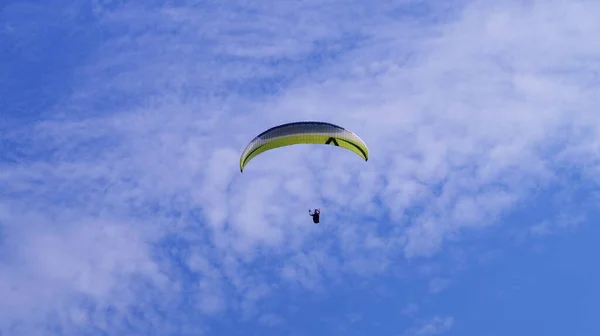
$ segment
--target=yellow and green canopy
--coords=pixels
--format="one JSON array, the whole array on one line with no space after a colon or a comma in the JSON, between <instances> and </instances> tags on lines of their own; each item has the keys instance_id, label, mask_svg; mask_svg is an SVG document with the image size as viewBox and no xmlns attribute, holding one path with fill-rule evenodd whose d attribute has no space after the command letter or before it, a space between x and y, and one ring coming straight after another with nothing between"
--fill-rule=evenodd
<instances>
[{"instance_id":1,"label":"yellow and green canopy","mask_svg":"<svg viewBox=\"0 0 600 336\"><path fill-rule=\"evenodd\" d=\"M354 133L334 124L324 122L308 121L303 122L294 122L273 127L256 136L247 146L240 157L240 171L242 172L249 161L258 155L266 151L277 148L291 145L302 144L317 144L338 146L352 151L360 156L366 161L368 160L368 149L365 143Z\"/></svg>"}]
</instances>

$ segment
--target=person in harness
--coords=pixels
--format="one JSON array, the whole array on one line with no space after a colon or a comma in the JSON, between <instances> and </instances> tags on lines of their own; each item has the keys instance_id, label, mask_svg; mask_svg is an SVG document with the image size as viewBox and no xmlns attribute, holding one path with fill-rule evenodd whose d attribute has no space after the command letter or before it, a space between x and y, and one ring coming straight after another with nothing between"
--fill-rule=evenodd
<instances>
[{"instance_id":1,"label":"person in harness","mask_svg":"<svg viewBox=\"0 0 600 336\"><path fill-rule=\"evenodd\" d=\"M317 224L319 223L320 209L315 209L313 214L309 208L309 215L313 217L313 221L316 225Z\"/></svg>"}]
</instances>

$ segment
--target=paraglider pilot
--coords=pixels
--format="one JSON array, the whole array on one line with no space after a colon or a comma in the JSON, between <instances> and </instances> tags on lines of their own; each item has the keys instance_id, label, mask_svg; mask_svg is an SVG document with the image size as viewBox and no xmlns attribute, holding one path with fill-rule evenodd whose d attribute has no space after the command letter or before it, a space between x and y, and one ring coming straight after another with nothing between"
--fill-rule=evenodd
<instances>
[{"instance_id":1,"label":"paraglider pilot","mask_svg":"<svg viewBox=\"0 0 600 336\"><path fill-rule=\"evenodd\" d=\"M309 208L309 215L313 217L313 222L316 224L320 223L319 222L320 209L315 209L313 214Z\"/></svg>"}]
</instances>

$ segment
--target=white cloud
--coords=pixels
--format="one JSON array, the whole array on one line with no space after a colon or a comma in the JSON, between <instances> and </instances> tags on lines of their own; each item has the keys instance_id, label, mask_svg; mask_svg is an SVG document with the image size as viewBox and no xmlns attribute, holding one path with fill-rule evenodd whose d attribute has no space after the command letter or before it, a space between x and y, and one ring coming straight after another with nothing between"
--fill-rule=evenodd
<instances>
[{"instance_id":1,"label":"white cloud","mask_svg":"<svg viewBox=\"0 0 600 336\"><path fill-rule=\"evenodd\" d=\"M271 327L279 326L285 322L281 317L275 314L264 314L257 320L261 323Z\"/></svg>"},{"instance_id":2,"label":"white cloud","mask_svg":"<svg viewBox=\"0 0 600 336\"><path fill-rule=\"evenodd\" d=\"M403 308L401 312L403 315L412 316L418 312L419 311L419 307L416 303L412 302L411 301L404 309Z\"/></svg>"},{"instance_id":3,"label":"white cloud","mask_svg":"<svg viewBox=\"0 0 600 336\"><path fill-rule=\"evenodd\" d=\"M429 282L429 291L434 294L438 293L444 290L449 286L451 281L449 279L436 277L436 278L431 279Z\"/></svg>"},{"instance_id":4,"label":"white cloud","mask_svg":"<svg viewBox=\"0 0 600 336\"><path fill-rule=\"evenodd\" d=\"M425 321L420 323L416 326L406 331L403 335L410 336L429 336L436 335L444 333L448 331L453 327L454 323L454 318L450 317L445 317L437 316Z\"/></svg>"}]
</instances>

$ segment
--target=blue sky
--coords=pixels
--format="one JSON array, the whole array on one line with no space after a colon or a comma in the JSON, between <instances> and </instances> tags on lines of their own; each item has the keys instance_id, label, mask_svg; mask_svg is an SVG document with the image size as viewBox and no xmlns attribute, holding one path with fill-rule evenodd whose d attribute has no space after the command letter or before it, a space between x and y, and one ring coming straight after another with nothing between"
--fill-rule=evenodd
<instances>
[{"instance_id":1,"label":"blue sky","mask_svg":"<svg viewBox=\"0 0 600 336\"><path fill-rule=\"evenodd\" d=\"M597 77L600 58L600 3L592 1L357 1L353 0L261 1L60 1L0 1L0 335L351 335L430 336L437 335L502 336L507 335L596 336L600 273L595 265L597 242L600 123ZM351 153L324 147L296 146L264 153L239 174L238 155L254 136L273 125L300 120L318 120L336 123L357 133L370 147L370 160L365 163ZM322 207L322 225L313 225L306 209Z\"/></svg>"}]
</instances>

